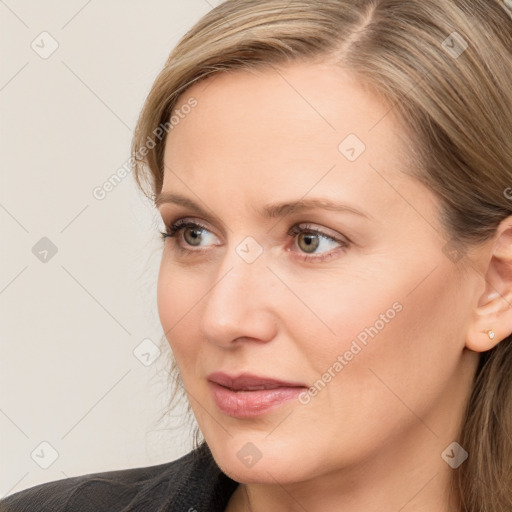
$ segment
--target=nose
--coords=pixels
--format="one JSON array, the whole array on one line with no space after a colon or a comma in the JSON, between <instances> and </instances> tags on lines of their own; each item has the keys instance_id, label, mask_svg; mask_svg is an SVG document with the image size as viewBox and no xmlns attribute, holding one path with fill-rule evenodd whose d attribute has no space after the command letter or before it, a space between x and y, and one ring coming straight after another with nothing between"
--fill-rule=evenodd
<instances>
[{"instance_id":1,"label":"nose","mask_svg":"<svg viewBox=\"0 0 512 512\"><path fill-rule=\"evenodd\" d=\"M275 313L276 295L272 293L275 284L275 277L267 267L264 253L254 262L248 263L241 258L234 249L230 249L226 253L223 261L215 275L215 279L203 301L203 309L200 322L201 329L205 339L222 348L236 348L240 343L249 341L263 343L271 341L276 336L276 317Z\"/></svg>"}]
</instances>

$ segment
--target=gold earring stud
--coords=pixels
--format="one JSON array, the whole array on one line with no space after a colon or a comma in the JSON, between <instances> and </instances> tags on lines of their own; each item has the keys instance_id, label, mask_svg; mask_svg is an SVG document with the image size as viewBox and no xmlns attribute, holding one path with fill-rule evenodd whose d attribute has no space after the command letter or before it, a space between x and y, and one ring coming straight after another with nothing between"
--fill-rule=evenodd
<instances>
[{"instance_id":1,"label":"gold earring stud","mask_svg":"<svg viewBox=\"0 0 512 512\"><path fill-rule=\"evenodd\" d=\"M491 340L495 338L495 334L493 330L491 329L492 330L488 330L487 333L489 337Z\"/></svg>"}]
</instances>

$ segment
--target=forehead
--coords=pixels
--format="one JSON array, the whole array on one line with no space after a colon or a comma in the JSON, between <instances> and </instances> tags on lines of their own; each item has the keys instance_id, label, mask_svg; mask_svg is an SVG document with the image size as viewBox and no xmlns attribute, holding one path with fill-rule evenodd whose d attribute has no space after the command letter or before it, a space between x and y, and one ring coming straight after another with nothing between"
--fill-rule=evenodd
<instances>
[{"instance_id":1,"label":"forehead","mask_svg":"<svg viewBox=\"0 0 512 512\"><path fill-rule=\"evenodd\" d=\"M179 123L186 126L196 121L194 128L199 128L197 124L210 131L209 135L221 139L229 135L242 124L246 125L246 132L262 138L272 138L277 130L281 137L288 133L293 137L308 140L317 134L325 138L325 142L335 141L346 132L356 132L363 139L369 139L370 132L377 128L377 140L387 133L394 120L392 110L384 101L367 91L362 83L349 75L344 69L327 62L304 63L285 66L251 70L237 70L213 75L188 89L180 98L176 106L178 111L192 96L198 100L198 105L190 121ZM214 133L211 132L213 117L217 120Z\"/></svg>"},{"instance_id":2,"label":"forehead","mask_svg":"<svg viewBox=\"0 0 512 512\"><path fill-rule=\"evenodd\" d=\"M194 188L194 192L211 194L220 189L226 194L246 192L245 199L262 195L269 199L282 199L284 191L300 198L314 188L316 193L339 189L341 194L361 194L363 189L368 198L378 194L383 201L392 190L386 190L382 177L390 173L397 176L405 166L406 146L401 129L390 107L342 69L328 63L296 63L283 67L251 71L241 70L215 75L189 88L180 98L175 108L178 112L193 97L198 104L187 115L180 115L180 121L169 134L166 145L164 189L177 189L186 193L186 186Z\"/></svg>"}]
</instances>

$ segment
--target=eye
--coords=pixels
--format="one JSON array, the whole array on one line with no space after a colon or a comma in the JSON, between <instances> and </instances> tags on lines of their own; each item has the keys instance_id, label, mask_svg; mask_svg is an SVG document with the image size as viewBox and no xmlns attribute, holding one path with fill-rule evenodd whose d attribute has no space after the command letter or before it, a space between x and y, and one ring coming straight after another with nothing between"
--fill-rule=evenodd
<instances>
[{"instance_id":1,"label":"eye","mask_svg":"<svg viewBox=\"0 0 512 512\"><path fill-rule=\"evenodd\" d=\"M170 225L165 232L161 232L162 239L173 238L182 233L181 239L183 239L188 246L201 248L201 242L216 238L207 228L195 222L188 221L185 219L181 219ZM186 252L190 253L195 252L201 252L202 250L189 249L181 244L179 240L176 240L175 245L182 252Z\"/></svg>"},{"instance_id":2,"label":"eye","mask_svg":"<svg viewBox=\"0 0 512 512\"><path fill-rule=\"evenodd\" d=\"M313 228L308 224L304 225L295 225L288 231L287 236L296 238L295 245L298 251L293 251L295 256L304 261L324 261L329 258L334 256L348 247L351 243L345 238L338 238L328 234L318 229ZM165 232L161 232L162 239L173 238L175 246L179 252L190 254L195 253L196 255L206 250L203 246L214 245L220 245L215 243L216 237L204 226L196 222L189 221L185 219L180 219L169 226ZM209 240L213 243L202 245L202 242L208 242ZM195 246L197 249L190 248Z\"/></svg>"},{"instance_id":3,"label":"eye","mask_svg":"<svg viewBox=\"0 0 512 512\"><path fill-rule=\"evenodd\" d=\"M295 245L299 250L304 252L296 256L305 261L323 261L338 254L340 248L342 250L349 246L349 241L346 239L341 239L327 234L321 230L312 228L310 225L296 225L289 230L288 235L293 237L297 237Z\"/></svg>"}]
</instances>

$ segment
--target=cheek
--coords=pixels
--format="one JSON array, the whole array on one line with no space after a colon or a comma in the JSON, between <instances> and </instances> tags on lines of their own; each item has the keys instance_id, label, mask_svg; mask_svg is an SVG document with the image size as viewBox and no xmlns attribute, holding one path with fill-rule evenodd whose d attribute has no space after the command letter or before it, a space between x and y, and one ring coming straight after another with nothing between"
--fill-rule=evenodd
<instances>
[{"instance_id":1,"label":"cheek","mask_svg":"<svg viewBox=\"0 0 512 512\"><path fill-rule=\"evenodd\" d=\"M160 266L157 284L157 300L158 312L161 324L168 340L172 332L172 328L178 318L177 304L178 305L177 297L180 292L178 282L171 278L170 267L164 262L165 254L165 250ZM179 280L179 273L175 275Z\"/></svg>"},{"instance_id":2,"label":"cheek","mask_svg":"<svg viewBox=\"0 0 512 512\"><path fill-rule=\"evenodd\" d=\"M323 321L314 320L310 332L316 332L315 338L299 335L300 325L293 335L302 340L303 350L311 364L316 382L324 376L328 383L317 385L318 393L310 402L314 409L333 411L333 426L343 423L357 436L366 431L371 438L378 424L383 432L402 422L415 421L408 407L420 416L427 413L441 398L457 370L463 348L464 304L457 303L452 291L457 289L453 268L440 260L436 270L421 283L422 272L418 269L400 267L400 272L382 272L379 276L354 276L352 280L325 282L321 293L309 294L309 305ZM304 327L308 324L304 313L302 323ZM297 293L304 293L299 286ZM352 419L346 423L347 415Z\"/></svg>"},{"instance_id":3,"label":"cheek","mask_svg":"<svg viewBox=\"0 0 512 512\"><path fill-rule=\"evenodd\" d=\"M316 372L320 372L329 367L336 359L338 355L342 355L353 347L353 341L357 341L362 349L369 348L371 340L381 336L403 313L404 296L395 280L389 283L377 277L376 264L374 270L368 271L371 266L358 270L346 268L335 272L319 272L312 279L312 273L300 278L290 276L288 282L293 283L294 297L290 293L286 305L281 306L279 310L285 325L292 330L288 333L296 343L300 343L303 351L308 357L308 361L313 362ZM352 352L359 351L356 346ZM351 354L346 355L351 359Z\"/></svg>"},{"instance_id":4,"label":"cheek","mask_svg":"<svg viewBox=\"0 0 512 512\"><path fill-rule=\"evenodd\" d=\"M451 386L460 360L461 346L457 346L456 339L463 312L463 306L454 311L453 292L455 285L452 268L441 262L438 267L419 287L421 272L417 269L383 272L379 280L374 276L353 275L352 279L328 279L317 288L296 282L294 290L321 319L316 318L310 311L296 305L286 318L285 324L292 327L289 334L300 347L298 364L306 368L311 385L310 392L295 413L294 434L304 438L304 446L308 446L308 439L315 433L302 426L318 424L310 420L320 417L326 453L321 464L336 466L341 452L347 461L369 456L380 446L405 436L407 431L418 428L428 439L433 434L417 420L422 419L436 432L446 427L435 420L437 408ZM319 447L313 443L304 455L315 457Z\"/></svg>"},{"instance_id":5,"label":"cheek","mask_svg":"<svg viewBox=\"0 0 512 512\"><path fill-rule=\"evenodd\" d=\"M304 351L324 366L357 343L361 349L358 360L379 361L383 359L398 362L405 358L412 358L420 365L425 355L443 359L438 350L451 349L452 353L458 354L463 340L462 331L468 306L454 296L463 297L464 292L451 263L444 256L434 253L430 259L427 255L420 259L412 255L399 259L376 257L359 268L347 263L347 270L339 271L302 279L293 278L294 295L304 304L288 302L288 310L283 306L279 311L286 319L285 324L293 329L289 334L297 343L300 339ZM455 340L447 348L446 339Z\"/></svg>"},{"instance_id":6,"label":"cheek","mask_svg":"<svg viewBox=\"0 0 512 512\"><path fill-rule=\"evenodd\" d=\"M204 294L202 285L194 280L194 276L190 273L166 260L164 251L157 282L157 304L160 321L168 342L179 363L183 356L196 348L193 342L197 342L197 334L194 334L194 324L197 329L197 319L194 320L199 303Z\"/></svg>"}]
</instances>

